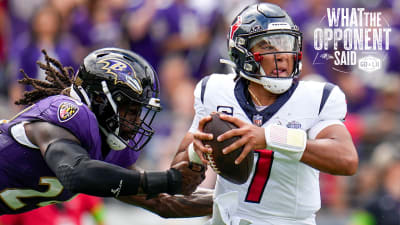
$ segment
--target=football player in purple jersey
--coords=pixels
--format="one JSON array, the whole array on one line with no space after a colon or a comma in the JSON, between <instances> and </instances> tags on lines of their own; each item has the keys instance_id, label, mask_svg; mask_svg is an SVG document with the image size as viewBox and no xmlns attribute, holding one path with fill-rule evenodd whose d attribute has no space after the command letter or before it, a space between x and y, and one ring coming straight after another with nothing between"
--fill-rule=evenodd
<instances>
[{"instance_id":1,"label":"football player in purple jersey","mask_svg":"<svg viewBox=\"0 0 400 225\"><path fill-rule=\"evenodd\" d=\"M134 166L142 148L150 139L154 132L151 125L156 114L160 109L158 78L152 67L141 57L133 52L115 48L103 48L92 52L85 58L76 75L72 76L73 72L72 68L63 66L44 51L46 63L37 63L46 73L46 82L28 77L26 73L20 83L33 86L33 90L24 93L24 97L15 103L28 106L11 120L3 120L0 125L0 214L16 214L51 204L68 200L80 193L103 197L115 197L122 201L146 208L164 217L202 216L211 213L212 194L202 190L194 192L204 178L204 169L182 162L165 171L141 171Z\"/></svg>"}]
</instances>

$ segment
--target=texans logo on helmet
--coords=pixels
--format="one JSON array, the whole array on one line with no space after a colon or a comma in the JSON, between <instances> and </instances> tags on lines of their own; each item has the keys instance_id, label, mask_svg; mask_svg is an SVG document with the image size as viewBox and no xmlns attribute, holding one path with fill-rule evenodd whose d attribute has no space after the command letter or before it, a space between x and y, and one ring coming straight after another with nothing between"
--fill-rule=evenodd
<instances>
[{"instance_id":1,"label":"texans logo on helmet","mask_svg":"<svg viewBox=\"0 0 400 225\"><path fill-rule=\"evenodd\" d=\"M132 66L129 64L120 59L112 58L107 58L109 59L104 59L97 62L106 64L101 68L104 70L109 74L111 74L116 77L115 78L114 84L122 83L127 85L133 90L139 94L141 94L143 90L142 86L140 82L136 77L136 73Z\"/></svg>"},{"instance_id":2,"label":"texans logo on helmet","mask_svg":"<svg viewBox=\"0 0 400 225\"><path fill-rule=\"evenodd\" d=\"M230 34L230 38L232 41L233 37L234 33L235 33L242 23L242 18L243 17L239 16L238 15L237 20L231 27Z\"/></svg>"}]
</instances>

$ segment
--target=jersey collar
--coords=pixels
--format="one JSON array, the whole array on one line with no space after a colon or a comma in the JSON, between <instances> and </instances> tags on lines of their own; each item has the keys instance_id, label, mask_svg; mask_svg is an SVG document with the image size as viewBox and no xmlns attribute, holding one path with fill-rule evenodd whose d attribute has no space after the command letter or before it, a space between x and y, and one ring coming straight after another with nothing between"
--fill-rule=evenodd
<instances>
[{"instance_id":1,"label":"jersey collar","mask_svg":"<svg viewBox=\"0 0 400 225\"><path fill-rule=\"evenodd\" d=\"M298 85L298 81L294 80L292 85L289 90L284 93L278 97L276 101L265 109L261 111L257 111L253 102L252 101L247 89L247 80L243 79L239 79L236 83L234 91L235 97L239 103L242 109L246 114L250 121L253 121L254 116L262 116L262 124L268 121L279 109L287 102L294 92Z\"/></svg>"}]
</instances>

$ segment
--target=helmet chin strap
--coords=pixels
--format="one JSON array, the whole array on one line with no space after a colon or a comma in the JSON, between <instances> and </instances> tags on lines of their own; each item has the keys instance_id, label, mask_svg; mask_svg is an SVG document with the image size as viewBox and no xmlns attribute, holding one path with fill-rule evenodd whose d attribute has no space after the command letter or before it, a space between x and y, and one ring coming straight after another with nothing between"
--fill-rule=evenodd
<instances>
[{"instance_id":1,"label":"helmet chin strap","mask_svg":"<svg viewBox=\"0 0 400 225\"><path fill-rule=\"evenodd\" d=\"M108 100L112 107L115 114L118 115L120 115L119 114L116 103L114 101L107 85L106 81L103 81L101 82L103 91L105 94ZM113 132L117 135L119 134L119 127ZM117 117L117 121L119 124L119 117Z\"/></svg>"},{"instance_id":2,"label":"helmet chin strap","mask_svg":"<svg viewBox=\"0 0 400 225\"><path fill-rule=\"evenodd\" d=\"M100 125L99 126L102 131L106 136L106 140L109 145L113 150L117 150L117 151L125 149L128 146L118 137L119 131L119 127L113 132L108 132L105 128ZM107 84L106 81L101 81L103 91L112 107L115 114L119 115L118 109L116 104L112 97L111 92L110 92ZM117 116L117 121L119 124L119 116Z\"/></svg>"},{"instance_id":3,"label":"helmet chin strap","mask_svg":"<svg viewBox=\"0 0 400 225\"><path fill-rule=\"evenodd\" d=\"M100 130L104 133L106 137L106 141L110 148L114 150L119 151L125 149L127 146L124 142L117 137L114 133L108 132L107 131L103 126L99 125Z\"/></svg>"}]
</instances>

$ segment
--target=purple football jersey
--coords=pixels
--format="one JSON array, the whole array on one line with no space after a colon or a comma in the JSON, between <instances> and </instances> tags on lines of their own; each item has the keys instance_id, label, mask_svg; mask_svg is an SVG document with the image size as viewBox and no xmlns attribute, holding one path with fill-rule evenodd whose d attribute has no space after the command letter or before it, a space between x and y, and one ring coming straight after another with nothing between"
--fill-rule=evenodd
<instances>
[{"instance_id":1,"label":"purple football jersey","mask_svg":"<svg viewBox=\"0 0 400 225\"><path fill-rule=\"evenodd\" d=\"M73 193L65 189L47 165L42 156L39 149L31 148L17 142L11 135L11 128L16 125L24 121L46 121L64 128L68 130L80 140L82 146L88 151L90 158L103 161L123 167L128 167L135 163L140 153L126 149L119 151L111 150L104 159L101 150L101 140L100 133L96 117L86 105L67 96L58 95L46 98L27 108L10 121L0 125L0 214L13 214L25 212L39 207L71 199L77 193Z\"/></svg>"}]
</instances>

